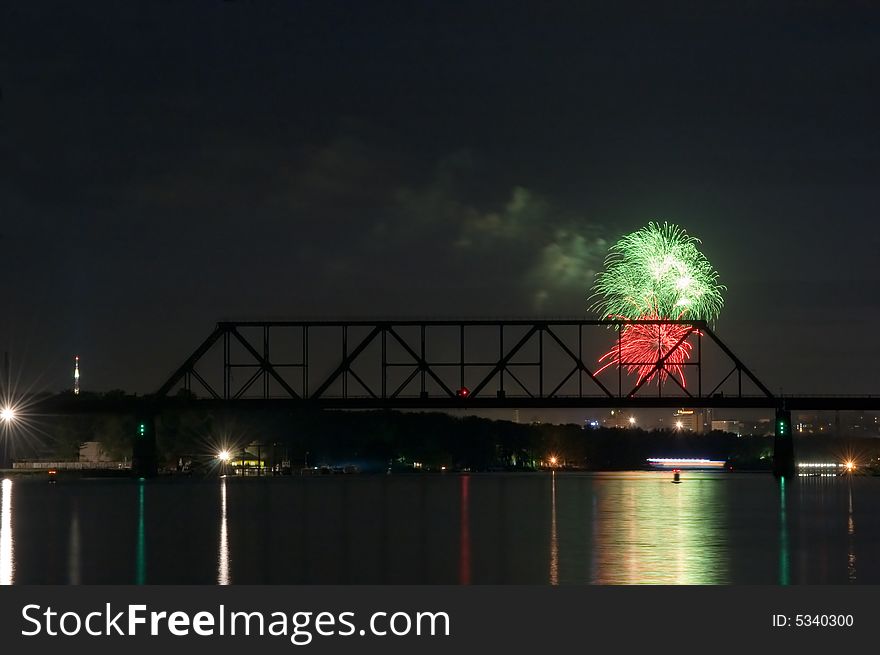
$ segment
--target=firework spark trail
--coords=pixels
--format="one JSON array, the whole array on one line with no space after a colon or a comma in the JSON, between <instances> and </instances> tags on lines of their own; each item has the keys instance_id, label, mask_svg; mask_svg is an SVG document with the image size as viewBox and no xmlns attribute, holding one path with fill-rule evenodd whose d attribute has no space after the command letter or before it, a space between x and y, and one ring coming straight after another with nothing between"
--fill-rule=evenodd
<instances>
[{"instance_id":1,"label":"firework spark trail","mask_svg":"<svg viewBox=\"0 0 880 655\"><path fill-rule=\"evenodd\" d=\"M717 318L723 305L722 293L726 288L718 283L718 275L705 256L698 250L699 240L690 236L682 229L672 224L651 222L646 227L625 236L610 248L605 264L605 270L598 274L593 290L596 300L592 307L602 316L642 317L653 314L663 318L678 316L686 319L712 321Z\"/></svg>"},{"instance_id":2,"label":"firework spark trail","mask_svg":"<svg viewBox=\"0 0 880 655\"><path fill-rule=\"evenodd\" d=\"M597 374L612 366L622 366L628 373L637 375L636 385L656 379L659 384L666 381L670 375L676 377L683 387L687 387L683 369L690 356L692 345L687 338L691 334L699 334L692 326L679 324L629 324L621 327L620 342L599 358L599 363L604 365L597 370ZM639 317L645 320L657 320L660 318L655 314ZM656 363L665 357L663 363L659 369Z\"/></svg>"}]
</instances>

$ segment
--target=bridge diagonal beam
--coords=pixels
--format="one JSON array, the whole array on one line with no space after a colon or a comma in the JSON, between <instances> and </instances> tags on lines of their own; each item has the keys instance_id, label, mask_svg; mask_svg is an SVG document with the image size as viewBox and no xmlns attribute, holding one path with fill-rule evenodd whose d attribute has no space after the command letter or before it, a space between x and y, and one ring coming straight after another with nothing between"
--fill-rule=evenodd
<instances>
[{"instance_id":1,"label":"bridge diagonal beam","mask_svg":"<svg viewBox=\"0 0 880 655\"><path fill-rule=\"evenodd\" d=\"M677 384L678 386L688 397L693 398L693 394L685 388L684 384L675 376L673 372L668 369L664 363L663 370L667 372L667 377Z\"/></svg>"},{"instance_id":2,"label":"bridge diagonal beam","mask_svg":"<svg viewBox=\"0 0 880 655\"><path fill-rule=\"evenodd\" d=\"M665 370L665 363L669 356L679 348L695 330L695 326L690 326L688 330L676 343L673 347L668 350L665 354L658 358L656 364L656 368L658 371ZM627 397L633 397L654 375L646 376L627 394Z\"/></svg>"},{"instance_id":3,"label":"bridge diagonal beam","mask_svg":"<svg viewBox=\"0 0 880 655\"><path fill-rule=\"evenodd\" d=\"M397 398L400 394L410 383L416 376L420 372L420 368L416 366L406 379L402 382L390 396L391 399Z\"/></svg>"},{"instance_id":4,"label":"bridge diagonal beam","mask_svg":"<svg viewBox=\"0 0 880 655\"><path fill-rule=\"evenodd\" d=\"M469 398L476 397L484 387L488 385L492 378L506 368L511 359L514 357L539 329L539 325L532 325L523 336L493 368L490 372L474 389L469 395Z\"/></svg>"},{"instance_id":5,"label":"bridge diagonal beam","mask_svg":"<svg viewBox=\"0 0 880 655\"><path fill-rule=\"evenodd\" d=\"M345 356L343 360L320 386L316 390L311 396L311 400L317 400L324 394L335 381L347 371L351 372L349 367L357 358L383 330L383 325L376 325L353 350Z\"/></svg>"},{"instance_id":6,"label":"bridge diagonal beam","mask_svg":"<svg viewBox=\"0 0 880 655\"><path fill-rule=\"evenodd\" d=\"M733 368L728 373L712 390L709 394L710 397L714 395L731 376L738 370L736 365L734 364Z\"/></svg>"},{"instance_id":7,"label":"bridge diagonal beam","mask_svg":"<svg viewBox=\"0 0 880 655\"><path fill-rule=\"evenodd\" d=\"M214 399L219 400L221 399L221 395L215 391L211 385L200 375L194 367L190 370L186 372L194 377L195 377L198 382L211 394Z\"/></svg>"},{"instance_id":8,"label":"bridge diagonal beam","mask_svg":"<svg viewBox=\"0 0 880 655\"><path fill-rule=\"evenodd\" d=\"M218 324L215 329L190 356L171 376L159 389L155 395L159 398L164 398L176 384L180 382L188 372L194 375L212 394L216 395L200 376L195 373L195 364L204 356L226 331L226 327L222 325Z\"/></svg>"},{"instance_id":9,"label":"bridge diagonal beam","mask_svg":"<svg viewBox=\"0 0 880 655\"><path fill-rule=\"evenodd\" d=\"M769 398L773 398L774 394L764 385L760 381L737 357L714 333L707 325L703 330L735 364L738 370L746 375L759 390Z\"/></svg>"},{"instance_id":10,"label":"bridge diagonal beam","mask_svg":"<svg viewBox=\"0 0 880 655\"><path fill-rule=\"evenodd\" d=\"M379 397L366 383L356 372L353 368L349 367L348 372L374 400L378 400Z\"/></svg>"},{"instance_id":11,"label":"bridge diagonal beam","mask_svg":"<svg viewBox=\"0 0 880 655\"><path fill-rule=\"evenodd\" d=\"M510 367L505 367L504 372L512 378L523 391L531 398L535 398L535 396L519 378Z\"/></svg>"},{"instance_id":12,"label":"bridge diagonal beam","mask_svg":"<svg viewBox=\"0 0 880 655\"><path fill-rule=\"evenodd\" d=\"M388 326L388 331L401 346L417 363L421 370L425 371L450 397L455 397L455 394L437 374L424 358L413 350L392 326Z\"/></svg>"},{"instance_id":13,"label":"bridge diagonal beam","mask_svg":"<svg viewBox=\"0 0 880 655\"><path fill-rule=\"evenodd\" d=\"M265 359L239 332L237 328L233 326L231 329L231 333L245 348L260 365L263 370L274 378L290 396L291 398L300 399L301 397L284 379L275 369L270 362Z\"/></svg>"},{"instance_id":14,"label":"bridge diagonal beam","mask_svg":"<svg viewBox=\"0 0 880 655\"><path fill-rule=\"evenodd\" d=\"M612 393L607 388L584 363L581 357L577 356L556 334L548 325L546 331L575 363L579 370L587 374L602 390L609 398L614 397ZM556 390L562 386L560 385Z\"/></svg>"},{"instance_id":15,"label":"bridge diagonal beam","mask_svg":"<svg viewBox=\"0 0 880 655\"><path fill-rule=\"evenodd\" d=\"M549 398L553 398L556 394L575 373L579 371L579 367L575 366L557 385L547 396Z\"/></svg>"},{"instance_id":16,"label":"bridge diagonal beam","mask_svg":"<svg viewBox=\"0 0 880 655\"><path fill-rule=\"evenodd\" d=\"M256 381L258 379L266 373L262 368L258 367L257 369L235 394L234 393L233 399L238 399L242 398L247 391L251 388Z\"/></svg>"}]
</instances>

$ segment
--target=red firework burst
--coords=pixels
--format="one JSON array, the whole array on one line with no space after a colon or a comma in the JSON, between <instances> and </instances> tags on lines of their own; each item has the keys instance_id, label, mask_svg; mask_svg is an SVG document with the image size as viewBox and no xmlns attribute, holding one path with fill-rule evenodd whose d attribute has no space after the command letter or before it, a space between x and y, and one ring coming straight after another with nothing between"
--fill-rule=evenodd
<instances>
[{"instance_id":1,"label":"red firework burst","mask_svg":"<svg viewBox=\"0 0 880 655\"><path fill-rule=\"evenodd\" d=\"M643 381L650 382L656 378L658 384L664 383L671 374L680 382L682 387L686 387L683 364L687 362L690 356L692 345L686 336L700 333L691 326L679 324L645 324L638 323L625 325L621 329L619 343L600 358L598 363L605 364L598 369L597 374L611 366L621 366L630 374L637 374L637 385ZM660 320L659 316L654 314L644 316L639 320ZM665 356L662 366L658 368L657 362Z\"/></svg>"}]
</instances>

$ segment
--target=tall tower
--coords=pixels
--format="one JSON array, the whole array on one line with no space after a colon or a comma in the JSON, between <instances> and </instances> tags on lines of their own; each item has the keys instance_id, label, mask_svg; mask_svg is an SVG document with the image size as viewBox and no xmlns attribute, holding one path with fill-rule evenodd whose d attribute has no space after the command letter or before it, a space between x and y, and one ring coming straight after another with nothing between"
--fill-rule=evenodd
<instances>
[{"instance_id":1,"label":"tall tower","mask_svg":"<svg viewBox=\"0 0 880 655\"><path fill-rule=\"evenodd\" d=\"M75 395L79 395L80 391L80 382L79 359L78 354L75 358L74 383L73 391Z\"/></svg>"}]
</instances>

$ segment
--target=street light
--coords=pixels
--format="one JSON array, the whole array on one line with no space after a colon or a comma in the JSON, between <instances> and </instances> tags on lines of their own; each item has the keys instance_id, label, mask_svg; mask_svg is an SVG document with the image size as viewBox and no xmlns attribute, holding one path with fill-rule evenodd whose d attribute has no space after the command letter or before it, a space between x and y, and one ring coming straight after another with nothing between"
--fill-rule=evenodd
<instances>
[{"instance_id":1,"label":"street light","mask_svg":"<svg viewBox=\"0 0 880 655\"><path fill-rule=\"evenodd\" d=\"M633 426L636 424L636 418L633 416L632 415L629 419L629 424Z\"/></svg>"},{"instance_id":2,"label":"street light","mask_svg":"<svg viewBox=\"0 0 880 655\"><path fill-rule=\"evenodd\" d=\"M16 421L16 411L12 406L6 405L0 411L0 427L2 427L2 438L3 436L2 452L0 452L0 468L7 468L11 466L8 457L8 438L12 436L15 428L13 427Z\"/></svg>"},{"instance_id":3,"label":"street light","mask_svg":"<svg viewBox=\"0 0 880 655\"><path fill-rule=\"evenodd\" d=\"M220 462L226 463L231 460L231 453L227 450L224 449L218 453L217 457L222 461Z\"/></svg>"}]
</instances>

